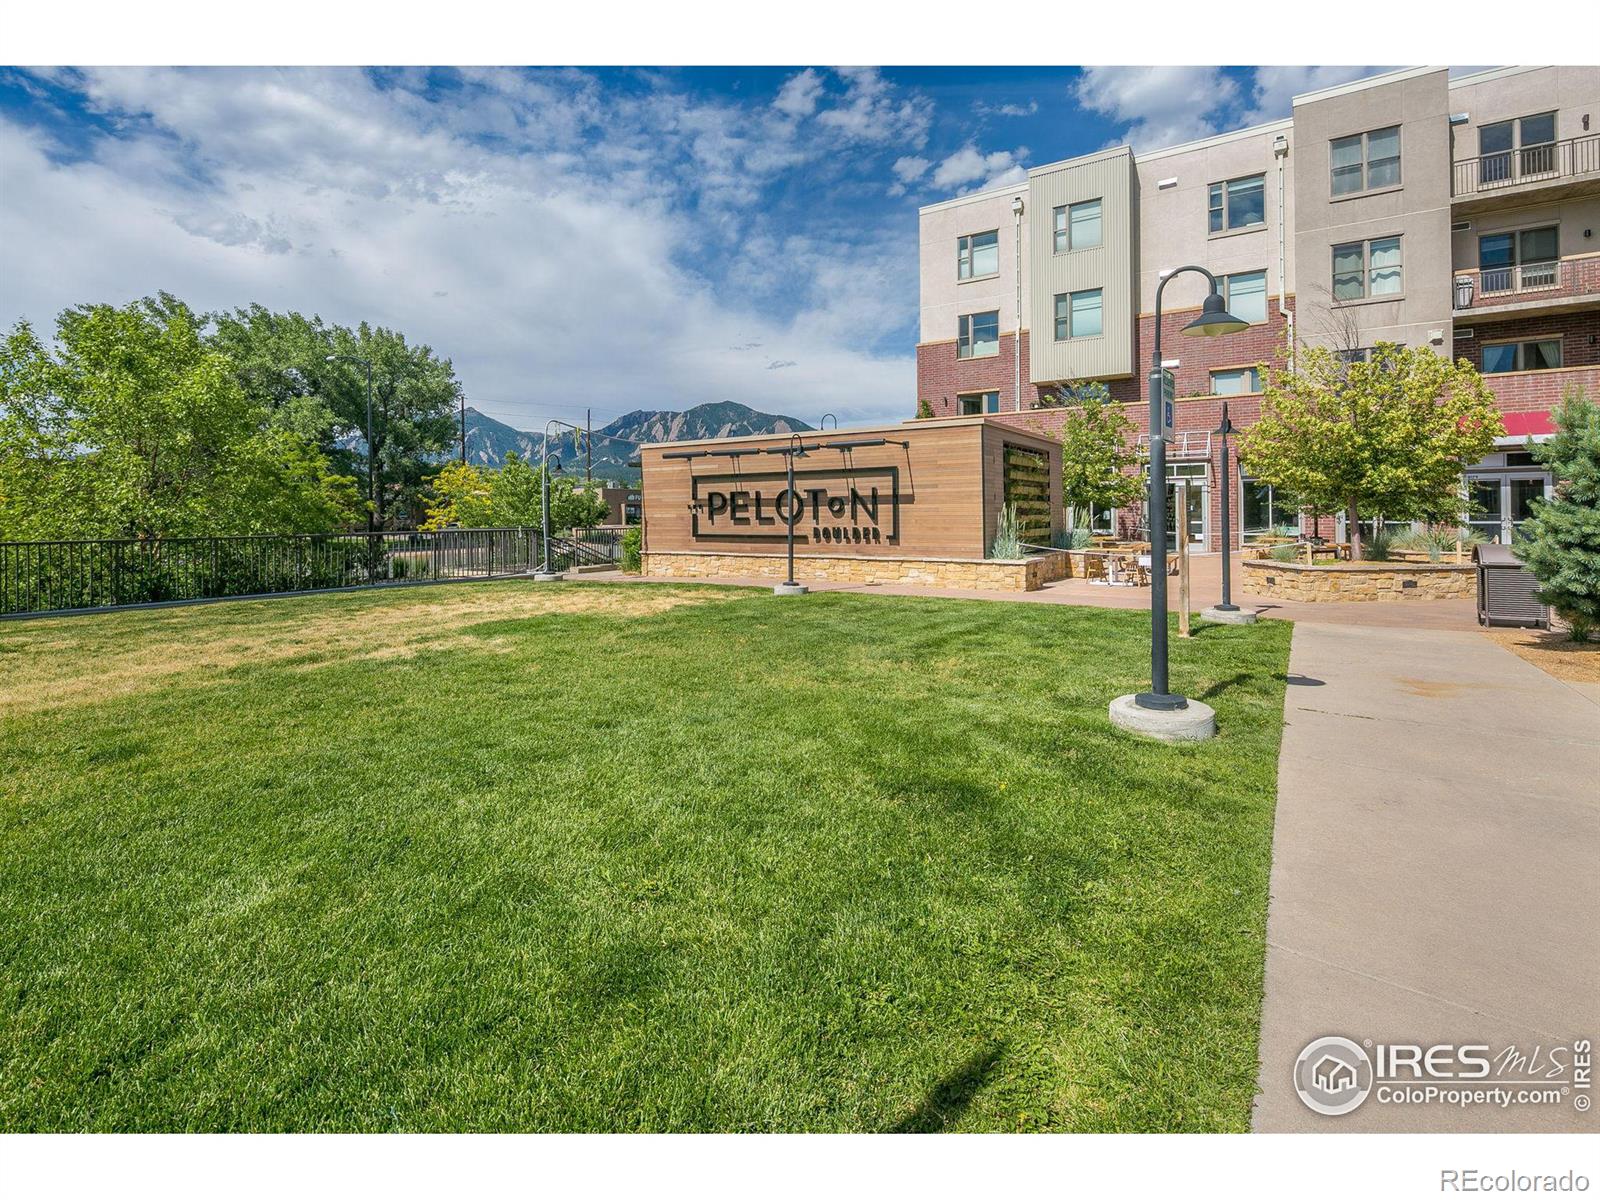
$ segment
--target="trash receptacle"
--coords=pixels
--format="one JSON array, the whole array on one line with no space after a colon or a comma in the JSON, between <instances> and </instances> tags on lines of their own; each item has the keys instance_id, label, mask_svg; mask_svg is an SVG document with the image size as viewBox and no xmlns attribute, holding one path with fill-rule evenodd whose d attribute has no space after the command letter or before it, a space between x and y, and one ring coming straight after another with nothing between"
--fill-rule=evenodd
<instances>
[{"instance_id":1,"label":"trash receptacle","mask_svg":"<svg viewBox=\"0 0 1600 1200\"><path fill-rule=\"evenodd\" d=\"M1508 545L1484 544L1475 547L1474 556L1477 567L1478 618L1480 625L1512 625L1549 628L1549 608L1536 598L1537 579L1516 557Z\"/></svg>"}]
</instances>

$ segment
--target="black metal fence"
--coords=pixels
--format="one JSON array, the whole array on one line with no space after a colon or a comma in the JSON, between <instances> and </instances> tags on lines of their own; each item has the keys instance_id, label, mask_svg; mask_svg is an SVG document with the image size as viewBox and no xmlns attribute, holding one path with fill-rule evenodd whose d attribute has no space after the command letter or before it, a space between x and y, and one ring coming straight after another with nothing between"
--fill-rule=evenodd
<instances>
[{"instance_id":1,"label":"black metal fence","mask_svg":"<svg viewBox=\"0 0 1600 1200\"><path fill-rule=\"evenodd\" d=\"M485 579L531 573L542 564L539 530L502 528L311 535L283 535L0 543L0 615L78 610L113 606L385 585L405 582ZM605 562L607 539L581 531L551 539L551 568L560 571L584 562Z\"/></svg>"}]
</instances>

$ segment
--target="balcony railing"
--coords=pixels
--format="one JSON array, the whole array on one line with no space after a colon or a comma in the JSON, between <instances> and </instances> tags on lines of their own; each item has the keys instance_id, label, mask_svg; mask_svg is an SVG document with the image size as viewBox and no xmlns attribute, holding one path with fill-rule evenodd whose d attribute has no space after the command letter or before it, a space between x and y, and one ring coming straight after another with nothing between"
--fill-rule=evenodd
<instances>
[{"instance_id":1,"label":"balcony railing","mask_svg":"<svg viewBox=\"0 0 1600 1200\"><path fill-rule=\"evenodd\" d=\"M1583 137L1507 150L1453 163L1452 196L1463 196L1486 193L1532 183L1551 181L1600 171L1600 133Z\"/></svg>"},{"instance_id":2,"label":"balcony railing","mask_svg":"<svg viewBox=\"0 0 1600 1200\"><path fill-rule=\"evenodd\" d=\"M1458 270L1455 274L1454 307L1456 311L1490 308L1525 302L1566 302L1600 293L1600 257L1580 257L1561 260L1545 260L1500 267Z\"/></svg>"}]
</instances>

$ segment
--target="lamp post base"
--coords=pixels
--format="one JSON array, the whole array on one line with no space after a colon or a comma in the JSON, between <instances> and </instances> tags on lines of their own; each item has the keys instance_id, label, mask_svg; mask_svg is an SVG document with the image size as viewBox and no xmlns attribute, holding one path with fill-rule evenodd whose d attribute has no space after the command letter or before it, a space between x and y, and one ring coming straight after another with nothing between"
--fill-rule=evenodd
<instances>
[{"instance_id":1,"label":"lamp post base","mask_svg":"<svg viewBox=\"0 0 1600 1200\"><path fill-rule=\"evenodd\" d=\"M781 583L773 587L773 594L781 596L795 596L808 594L809 590L805 585L786 583Z\"/></svg>"},{"instance_id":2,"label":"lamp post base","mask_svg":"<svg viewBox=\"0 0 1600 1200\"><path fill-rule=\"evenodd\" d=\"M1235 605L1219 605L1201 611L1201 618L1207 622L1244 625L1257 623L1257 612L1242 609Z\"/></svg>"},{"instance_id":3,"label":"lamp post base","mask_svg":"<svg viewBox=\"0 0 1600 1200\"><path fill-rule=\"evenodd\" d=\"M553 572L536 572L533 577L535 582L558 582L564 580L564 574Z\"/></svg>"},{"instance_id":4,"label":"lamp post base","mask_svg":"<svg viewBox=\"0 0 1600 1200\"><path fill-rule=\"evenodd\" d=\"M1123 695L1112 701L1108 709L1111 722L1118 727L1145 737L1171 742L1205 740L1215 736L1216 730L1214 709L1198 701L1187 701L1183 708L1152 708L1141 705L1135 695Z\"/></svg>"}]
</instances>

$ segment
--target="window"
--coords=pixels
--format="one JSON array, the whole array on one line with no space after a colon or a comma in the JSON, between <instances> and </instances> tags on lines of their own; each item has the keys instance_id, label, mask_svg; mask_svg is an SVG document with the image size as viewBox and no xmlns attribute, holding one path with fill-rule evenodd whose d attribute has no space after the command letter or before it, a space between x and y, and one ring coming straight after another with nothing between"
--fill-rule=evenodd
<instances>
[{"instance_id":1,"label":"window","mask_svg":"<svg viewBox=\"0 0 1600 1200\"><path fill-rule=\"evenodd\" d=\"M1525 117L1482 125L1479 130L1480 181L1489 183L1514 179L1524 175L1535 175L1553 171L1556 165L1555 154L1556 113L1552 111Z\"/></svg>"},{"instance_id":2,"label":"window","mask_svg":"<svg viewBox=\"0 0 1600 1200\"><path fill-rule=\"evenodd\" d=\"M1059 341L1074 338L1098 335L1102 333L1102 289L1094 289L1066 294L1060 294L1055 297L1055 338Z\"/></svg>"},{"instance_id":3,"label":"window","mask_svg":"<svg viewBox=\"0 0 1600 1200\"><path fill-rule=\"evenodd\" d=\"M1220 396L1252 394L1261 392L1259 372L1257 367L1250 367L1215 370L1211 372L1212 394Z\"/></svg>"},{"instance_id":4,"label":"window","mask_svg":"<svg viewBox=\"0 0 1600 1200\"><path fill-rule=\"evenodd\" d=\"M1369 348L1336 349L1334 353L1337 360L1346 365L1365 362L1369 359L1371 352Z\"/></svg>"},{"instance_id":5,"label":"window","mask_svg":"<svg viewBox=\"0 0 1600 1200\"><path fill-rule=\"evenodd\" d=\"M1332 140L1330 150L1331 176L1331 191L1334 196L1351 195L1362 191L1399 185L1401 181L1400 155L1400 126L1394 126Z\"/></svg>"},{"instance_id":6,"label":"window","mask_svg":"<svg viewBox=\"0 0 1600 1200\"><path fill-rule=\"evenodd\" d=\"M1053 212L1054 252L1059 253L1102 246L1102 201L1097 199L1056 207Z\"/></svg>"},{"instance_id":7,"label":"window","mask_svg":"<svg viewBox=\"0 0 1600 1200\"><path fill-rule=\"evenodd\" d=\"M1267 295L1266 272L1262 270L1225 276L1221 281L1221 291L1228 312L1253 324L1264 323L1267 319Z\"/></svg>"},{"instance_id":8,"label":"window","mask_svg":"<svg viewBox=\"0 0 1600 1200\"><path fill-rule=\"evenodd\" d=\"M1265 220L1264 175L1255 175L1211 184L1209 202L1209 231L1214 233L1262 224Z\"/></svg>"},{"instance_id":9,"label":"window","mask_svg":"<svg viewBox=\"0 0 1600 1200\"><path fill-rule=\"evenodd\" d=\"M1242 496L1242 517L1241 528L1243 539L1247 541L1280 532L1298 533L1300 521L1298 506L1291 496L1272 485L1242 476L1240 483Z\"/></svg>"},{"instance_id":10,"label":"window","mask_svg":"<svg viewBox=\"0 0 1600 1200\"><path fill-rule=\"evenodd\" d=\"M1562 344L1560 339L1543 339L1518 342L1484 344L1482 373L1502 373L1514 371L1555 369L1562 365Z\"/></svg>"},{"instance_id":11,"label":"window","mask_svg":"<svg viewBox=\"0 0 1600 1200\"><path fill-rule=\"evenodd\" d=\"M991 356L999 354L999 310L985 312L963 315L958 318L957 357L962 358Z\"/></svg>"},{"instance_id":12,"label":"window","mask_svg":"<svg viewBox=\"0 0 1600 1200\"><path fill-rule=\"evenodd\" d=\"M1479 239L1480 291L1486 294L1553 286L1558 282L1558 226L1545 226L1520 231L1481 235Z\"/></svg>"},{"instance_id":13,"label":"window","mask_svg":"<svg viewBox=\"0 0 1600 1200\"><path fill-rule=\"evenodd\" d=\"M1335 245L1332 249L1332 290L1335 301L1359 300L1368 297L1398 296L1404 292L1401 257L1401 237L1395 236Z\"/></svg>"},{"instance_id":14,"label":"window","mask_svg":"<svg viewBox=\"0 0 1600 1200\"><path fill-rule=\"evenodd\" d=\"M1000 412L999 403L1000 395L997 390L979 393L963 394L957 396L959 414L965 416Z\"/></svg>"},{"instance_id":15,"label":"window","mask_svg":"<svg viewBox=\"0 0 1600 1200\"><path fill-rule=\"evenodd\" d=\"M958 254L957 273L960 280L974 279L997 274L999 269L998 244L998 230L992 230L987 232L964 236L958 238Z\"/></svg>"}]
</instances>

